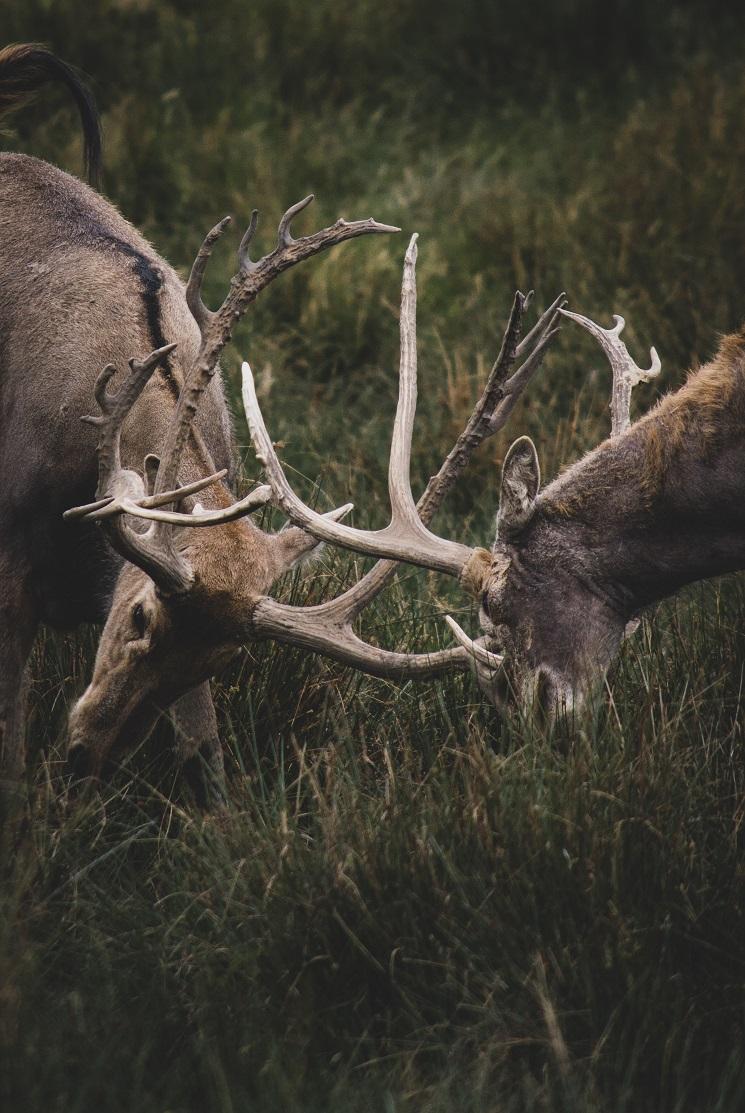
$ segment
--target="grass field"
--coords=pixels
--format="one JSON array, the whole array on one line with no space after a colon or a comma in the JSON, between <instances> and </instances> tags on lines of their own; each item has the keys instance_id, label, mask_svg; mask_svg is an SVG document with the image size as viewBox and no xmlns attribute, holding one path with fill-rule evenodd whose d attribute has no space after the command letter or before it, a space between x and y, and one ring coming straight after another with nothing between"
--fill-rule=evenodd
<instances>
[{"instance_id":1,"label":"grass field","mask_svg":"<svg viewBox=\"0 0 745 1113\"><path fill-rule=\"evenodd\" d=\"M4 869L0 924L0 1104L9 1110L225 1113L232 1111L471 1113L732 1113L745 1107L745 775L741 706L745 673L745 581L698 584L648 617L590 708L547 733L528 717L499 723L468 677L405 687L372 680L291 649L255 644L215 687L231 787L227 814L201 815L174 774L166 726L94 798L70 810L59 787L67 711L89 675L96 631L65 639L46 633L34 653L30 705L29 818ZM43 39L91 75L105 115L107 192L172 263L186 271L205 231L228 211L236 217L233 245L255 204L267 246L283 208L312 190L318 196L302 227L371 215L404 228L401 237L354 242L276 282L238 330L223 366L241 445L249 440L238 404L238 360L250 356L269 427L302 489L326 508L353 497L356 524L383 523L388 439L395 401L400 268L409 233L419 231L420 405L412 471L419 491L459 432L497 349L515 287L535 289L537 310L567 289L571 307L605 322L623 312L630 349L641 364L652 343L662 356L665 390L742 320L745 307L745 82L739 62L745 21L728 6L537 3L530 12L466 0L455 10L442 4L216 3L205 13L194 3L4 1L4 40ZM484 447L436 522L449 537L484 545L492 536L499 465L512 436L531 434L548 478L608 434L608 375L590 340L567 326L506 431ZM425 649L447 643L442 612L454 609L473 633L476 619L448 582L406 569L364 622L365 633L388 647ZM62 98L49 97L6 124L2 149L26 149L75 171L80 166L76 123ZM323 599L360 574L365 562L328 552L318 567L281 585L282 598ZM216 256L207 294L218 301L234 266L230 244ZM246 476L259 475L247 449Z\"/></svg>"}]
</instances>

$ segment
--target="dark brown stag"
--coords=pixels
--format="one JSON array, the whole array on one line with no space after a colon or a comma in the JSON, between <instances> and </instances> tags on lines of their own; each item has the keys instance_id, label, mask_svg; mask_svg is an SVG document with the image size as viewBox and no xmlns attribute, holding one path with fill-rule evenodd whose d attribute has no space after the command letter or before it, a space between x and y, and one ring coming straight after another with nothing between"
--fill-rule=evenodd
<instances>
[{"instance_id":1,"label":"dark brown stag","mask_svg":"<svg viewBox=\"0 0 745 1113\"><path fill-rule=\"evenodd\" d=\"M393 520L385 530L367 532L318 515L295 495L285 476L261 417L248 366L244 364L244 401L254 442L277 502L294 522L326 541L369 555L405 561L455 576L480 602L484 637L474 643L451 618L450 625L462 647L469 652L482 687L498 705L515 696L549 711L575 706L607 668L641 611L690 582L745 568L745 512L743 508L742 460L745 442L745 330L724 339L715 358L635 424L630 424L629 410L632 386L657 374L661 364L653 348L651 366L645 372L634 363L619 336L625 321L616 316L614 328L604 329L580 314L559 310L593 334L612 364L612 436L541 491L538 457L531 439L520 437L504 459L495 541L490 552L437 537L422 528L413 508L408 475L408 457L416 394L414 287L415 244L411 242L403 287L410 287L411 314L402 314L401 386L391 460L390 486ZM264 628L281 637L282 610L272 602Z\"/></svg>"}]
</instances>

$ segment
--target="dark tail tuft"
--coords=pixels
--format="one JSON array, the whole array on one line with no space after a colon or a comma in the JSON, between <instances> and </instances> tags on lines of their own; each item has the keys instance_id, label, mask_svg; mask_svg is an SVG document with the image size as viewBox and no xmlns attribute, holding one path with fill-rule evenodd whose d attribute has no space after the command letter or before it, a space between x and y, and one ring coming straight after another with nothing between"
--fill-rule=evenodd
<instances>
[{"instance_id":1,"label":"dark tail tuft","mask_svg":"<svg viewBox=\"0 0 745 1113\"><path fill-rule=\"evenodd\" d=\"M48 82L58 81L66 85L77 105L83 129L85 166L88 179L95 188L99 185L101 170L101 131L99 115L91 92L73 69L40 44L17 44L0 49L0 115L19 107L28 101Z\"/></svg>"}]
</instances>

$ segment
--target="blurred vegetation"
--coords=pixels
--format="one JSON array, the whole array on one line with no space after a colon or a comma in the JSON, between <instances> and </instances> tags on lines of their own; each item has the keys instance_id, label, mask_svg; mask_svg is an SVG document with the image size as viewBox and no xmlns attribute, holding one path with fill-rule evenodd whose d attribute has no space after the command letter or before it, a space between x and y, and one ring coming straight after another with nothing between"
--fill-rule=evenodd
<instances>
[{"instance_id":1,"label":"blurred vegetation","mask_svg":"<svg viewBox=\"0 0 745 1113\"><path fill-rule=\"evenodd\" d=\"M742 582L694 588L649 620L586 715L546 736L531 720L499 724L467 678L397 688L281 647L258 645L215 686L232 785L228 813L202 818L175 777L162 731L97 799L68 811L57 780L68 707L88 675L96 632L65 640L46 635L35 652L31 702L30 816L4 872L0 928L0 1097L11 1110L180 1110L642 1111L741 1110L745 1100L742 816L745 812L741 717L745 616ZM371 215L403 227L404 237L351 244L278 281L251 311L224 363L241 445L248 440L237 402L238 354L250 354L270 427L288 463L327 506L354 497L358 522L383 522L388 439L396 392L398 281L408 233L420 232L420 405L413 468L420 489L458 432L495 353L515 287L535 288L538 308L566 288L572 306L603 321L623 312L631 351L641 361L651 343L660 350L667 388L742 320L745 296L745 78L741 63L745 9L728 3L536 2L529 8L484 0L295 3L0 0L4 41L42 40L88 75L104 114L107 193L173 264L186 271L205 231L227 211L236 217L234 244L254 205L262 211L265 244L285 206L312 191L318 198L303 227ZM438 520L447 535L486 544L493 529L497 468L512 435L533 435L548 477L607 434L608 376L589 339L566 328L507 431L483 450ZM386 645L422 649L442 643L440 611L463 602L435 577L407 570L365 624ZM49 95L3 125L2 148L26 150L79 172L78 122L62 96ZM325 598L358 573L363 562L327 553L320 568L285 585L285 598ZM221 298L235 258L224 245L209 275L209 296Z\"/></svg>"}]
</instances>

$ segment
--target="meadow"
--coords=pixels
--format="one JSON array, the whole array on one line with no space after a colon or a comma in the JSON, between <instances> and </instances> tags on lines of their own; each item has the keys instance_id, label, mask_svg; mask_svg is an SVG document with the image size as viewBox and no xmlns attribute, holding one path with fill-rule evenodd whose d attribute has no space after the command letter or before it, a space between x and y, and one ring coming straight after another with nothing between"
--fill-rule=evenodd
<instances>
[{"instance_id":1,"label":"meadow","mask_svg":"<svg viewBox=\"0 0 745 1113\"><path fill-rule=\"evenodd\" d=\"M227 810L205 815L173 772L167 724L99 792L71 806L61 777L67 711L89 676L97 631L42 636L34 653L30 692L28 817L0 865L0 1105L12 1111L407 1113L734 1113L745 1105L745 770L742 708L745 673L745 580L734 577L693 587L648 615L590 707L548 729L528 714L499 722L469 677L395 686L273 643L253 644L214 686L230 782ZM370 215L403 228L403 235L350 243L278 279L240 325L223 364L247 481L259 477L238 399L240 358L251 359L267 423L303 493L325 509L352 497L356 525L385 521L388 438L395 404L400 270L409 233L419 231L420 400L412 466L417 494L453 444L496 354L515 288L534 289L536 313L566 289L571 307L604 323L622 312L630 351L642 365L653 343L663 359L662 381L634 394L637 414L682 380L745 315L745 81L740 62L745 20L731 5L536 2L529 11L495 3L291 2L156 3L151 0L0 0L4 42L41 39L88 74L104 114L106 192L184 274L207 230L227 212L236 217L208 275L207 297L218 302L233 271L235 246L253 207L261 209L260 244L268 246L282 210L311 191L317 197L301 228ZM609 434L609 373L590 339L567 323L508 428L483 448L435 521L445 535L477 545L492 540L500 463L512 437L532 435L547 479ZM475 633L476 615L441 577L404 568L362 623L365 634L383 646L421 650L447 645L446 611ZM63 97L50 95L2 125L1 148L26 150L79 173L78 126ZM366 561L327 550L318 566L287 579L280 597L297 602L325 599L362 574Z\"/></svg>"}]
</instances>

